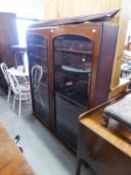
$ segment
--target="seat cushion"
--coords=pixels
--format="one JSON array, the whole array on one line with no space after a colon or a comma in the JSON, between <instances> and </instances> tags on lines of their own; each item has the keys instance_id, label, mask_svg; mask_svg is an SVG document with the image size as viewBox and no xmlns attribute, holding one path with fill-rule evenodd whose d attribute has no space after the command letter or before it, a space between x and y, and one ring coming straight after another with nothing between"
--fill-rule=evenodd
<instances>
[{"instance_id":1,"label":"seat cushion","mask_svg":"<svg viewBox=\"0 0 131 175\"><path fill-rule=\"evenodd\" d=\"M16 88L17 91L26 92L30 92L30 85L26 84L27 85L20 85L17 87Z\"/></svg>"},{"instance_id":2,"label":"seat cushion","mask_svg":"<svg viewBox=\"0 0 131 175\"><path fill-rule=\"evenodd\" d=\"M123 98L117 102L106 107L104 110L105 115L111 117L125 125L129 128L131 128L131 94L126 95L124 98Z\"/></svg>"}]
</instances>

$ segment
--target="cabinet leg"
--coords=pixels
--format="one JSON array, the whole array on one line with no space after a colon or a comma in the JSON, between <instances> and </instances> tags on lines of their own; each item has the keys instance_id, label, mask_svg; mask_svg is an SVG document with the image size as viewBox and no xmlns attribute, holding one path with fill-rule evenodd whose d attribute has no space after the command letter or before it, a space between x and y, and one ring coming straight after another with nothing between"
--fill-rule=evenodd
<instances>
[{"instance_id":1,"label":"cabinet leg","mask_svg":"<svg viewBox=\"0 0 131 175\"><path fill-rule=\"evenodd\" d=\"M80 175L81 173L81 166L83 162L83 166L84 164L86 168L89 168L89 164L86 162L82 160L78 160L80 161L77 161L76 171L76 175Z\"/></svg>"},{"instance_id":2,"label":"cabinet leg","mask_svg":"<svg viewBox=\"0 0 131 175\"><path fill-rule=\"evenodd\" d=\"M76 175L80 175L81 167L81 165L82 161L80 160L77 161L76 170Z\"/></svg>"}]
</instances>

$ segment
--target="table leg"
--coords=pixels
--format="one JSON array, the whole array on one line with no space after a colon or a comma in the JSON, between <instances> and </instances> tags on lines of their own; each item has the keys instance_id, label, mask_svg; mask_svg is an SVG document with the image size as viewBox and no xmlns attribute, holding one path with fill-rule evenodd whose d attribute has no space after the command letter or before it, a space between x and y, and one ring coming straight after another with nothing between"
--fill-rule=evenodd
<instances>
[{"instance_id":1,"label":"table leg","mask_svg":"<svg viewBox=\"0 0 131 175\"><path fill-rule=\"evenodd\" d=\"M15 51L14 55L15 67L16 70L17 68L17 53Z\"/></svg>"}]
</instances>

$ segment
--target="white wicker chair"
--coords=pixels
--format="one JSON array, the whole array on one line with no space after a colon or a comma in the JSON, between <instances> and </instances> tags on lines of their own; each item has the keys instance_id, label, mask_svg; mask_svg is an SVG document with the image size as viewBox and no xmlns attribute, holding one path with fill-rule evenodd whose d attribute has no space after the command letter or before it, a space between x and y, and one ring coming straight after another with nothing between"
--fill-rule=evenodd
<instances>
[{"instance_id":1,"label":"white wicker chair","mask_svg":"<svg viewBox=\"0 0 131 175\"><path fill-rule=\"evenodd\" d=\"M8 68L6 64L5 63L1 63L1 65L0 66L5 79L8 86L8 91L7 102L9 103L11 95L11 88L8 77L7 72Z\"/></svg>"},{"instance_id":2,"label":"white wicker chair","mask_svg":"<svg viewBox=\"0 0 131 175\"><path fill-rule=\"evenodd\" d=\"M21 102L24 101L30 100L31 102L30 89L30 85L28 84L19 84L19 83L16 77L12 75L8 72L7 71L9 81L11 88L14 93L13 108L14 111L15 107L16 100L20 101L19 102L19 110L18 115L21 116Z\"/></svg>"}]
</instances>

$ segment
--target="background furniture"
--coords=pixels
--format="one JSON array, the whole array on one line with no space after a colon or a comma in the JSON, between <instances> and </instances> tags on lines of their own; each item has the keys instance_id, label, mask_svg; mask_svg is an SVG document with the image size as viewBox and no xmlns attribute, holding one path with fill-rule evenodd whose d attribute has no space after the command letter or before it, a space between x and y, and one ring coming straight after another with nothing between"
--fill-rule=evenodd
<instances>
[{"instance_id":1,"label":"background furniture","mask_svg":"<svg viewBox=\"0 0 131 175\"><path fill-rule=\"evenodd\" d=\"M25 84L27 83L23 84L19 84L19 83L16 77L8 72L6 73L8 73L8 77L11 88L14 94L13 107L13 111L15 108L15 104L17 99L19 101L19 105L18 114L20 118L21 115L21 105L22 101L26 101L31 99L30 94L30 84Z\"/></svg>"},{"instance_id":2,"label":"background furniture","mask_svg":"<svg viewBox=\"0 0 131 175\"><path fill-rule=\"evenodd\" d=\"M119 97L105 103L85 113L80 116L79 129L79 140L77 156L77 170L75 174L80 175L80 170L81 164L83 161L94 170L97 175L129 175L131 172L131 146L128 141L128 135L130 134L130 130L121 125L120 123L112 119L111 118L107 128L103 126L102 126L101 122L103 118L104 110L105 107L111 103L118 101L123 97Z\"/></svg>"},{"instance_id":3,"label":"background furniture","mask_svg":"<svg viewBox=\"0 0 131 175\"><path fill-rule=\"evenodd\" d=\"M12 45L11 48L12 48L12 52L14 57L15 63L15 67L17 70L18 65L23 65L23 73L25 70L24 55L25 55L27 50L25 46L17 45Z\"/></svg>"},{"instance_id":4,"label":"background furniture","mask_svg":"<svg viewBox=\"0 0 131 175\"><path fill-rule=\"evenodd\" d=\"M11 67L15 65L15 64L12 52L11 46L14 44L18 44L18 37L16 27L16 15L12 13L0 13L0 22L1 26L0 29L0 63L4 62L9 67ZM6 82L0 69L0 85L6 92L8 91L8 87Z\"/></svg>"},{"instance_id":5,"label":"background furniture","mask_svg":"<svg viewBox=\"0 0 131 175\"><path fill-rule=\"evenodd\" d=\"M7 72L8 68L6 64L5 63L1 63L0 68L1 66L1 70L3 74L5 79L8 86L8 94L7 101L9 104L11 93L11 89L10 82L9 81Z\"/></svg>"},{"instance_id":6,"label":"background furniture","mask_svg":"<svg viewBox=\"0 0 131 175\"><path fill-rule=\"evenodd\" d=\"M108 96L111 77L113 63L117 38L118 27L115 25L99 23L90 23L84 24L84 23L72 25L68 25L56 27L47 27L47 23L44 29L44 24L38 24L39 28L38 29L37 24L32 26L28 31L27 38L27 46L29 61L29 65L30 73L33 65L41 65L43 69L43 76L40 83L40 90L41 98L44 104L44 109L41 105L35 98L35 93L33 90L33 83L32 88L33 110L34 114L54 132L62 140L73 148L76 148L78 131L78 116L83 112L107 100Z\"/></svg>"},{"instance_id":7,"label":"background furniture","mask_svg":"<svg viewBox=\"0 0 131 175\"><path fill-rule=\"evenodd\" d=\"M23 65L20 66L19 67L18 65L16 70L15 66L9 68L8 71L9 73L15 76L20 77L27 77L28 79L29 75L28 67L24 67L26 68L23 72Z\"/></svg>"},{"instance_id":8,"label":"background furniture","mask_svg":"<svg viewBox=\"0 0 131 175\"><path fill-rule=\"evenodd\" d=\"M126 49L130 51L131 51L131 36L128 36L127 47Z\"/></svg>"},{"instance_id":9,"label":"background furniture","mask_svg":"<svg viewBox=\"0 0 131 175\"><path fill-rule=\"evenodd\" d=\"M27 162L24 157L15 143L11 138L4 127L0 124L0 173L3 175L12 175L13 172L13 174L22 175L35 175L35 174L28 163Z\"/></svg>"}]
</instances>

